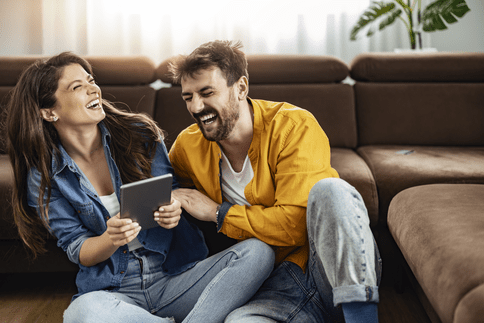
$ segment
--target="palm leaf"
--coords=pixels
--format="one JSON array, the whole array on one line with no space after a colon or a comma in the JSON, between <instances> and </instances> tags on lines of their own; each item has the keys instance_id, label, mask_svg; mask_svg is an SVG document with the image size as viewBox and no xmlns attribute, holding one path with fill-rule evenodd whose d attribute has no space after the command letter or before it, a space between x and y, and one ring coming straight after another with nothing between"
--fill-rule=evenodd
<instances>
[{"instance_id":1,"label":"palm leaf","mask_svg":"<svg viewBox=\"0 0 484 323\"><path fill-rule=\"evenodd\" d=\"M370 7L360 16L358 21L355 25L351 31L350 38L352 40L356 40L358 33L363 29L368 26L370 26L366 36L371 36L374 32L372 25L378 20L382 20L379 26L379 30L383 29L387 26L393 23L397 17L401 14L401 10L396 8L396 6L394 3L376 2L377 1L371 3Z\"/></svg>"},{"instance_id":2,"label":"palm leaf","mask_svg":"<svg viewBox=\"0 0 484 323\"><path fill-rule=\"evenodd\" d=\"M443 20L449 24L457 22L456 17L461 18L470 10L465 1L466 0L437 0L429 5L425 8L422 14L423 24L423 31L428 32L439 30L444 30L448 28Z\"/></svg>"},{"instance_id":3,"label":"palm leaf","mask_svg":"<svg viewBox=\"0 0 484 323\"><path fill-rule=\"evenodd\" d=\"M410 6L406 4L403 0L395 0L397 3L401 5L404 9L408 10L412 10Z\"/></svg>"},{"instance_id":4,"label":"palm leaf","mask_svg":"<svg viewBox=\"0 0 484 323\"><path fill-rule=\"evenodd\" d=\"M388 14L386 18L382 18L382 19L379 26L379 30L381 30L385 28L387 26L393 23L397 17L398 18L401 15L402 11L401 9L397 8L397 9L392 11Z\"/></svg>"}]
</instances>

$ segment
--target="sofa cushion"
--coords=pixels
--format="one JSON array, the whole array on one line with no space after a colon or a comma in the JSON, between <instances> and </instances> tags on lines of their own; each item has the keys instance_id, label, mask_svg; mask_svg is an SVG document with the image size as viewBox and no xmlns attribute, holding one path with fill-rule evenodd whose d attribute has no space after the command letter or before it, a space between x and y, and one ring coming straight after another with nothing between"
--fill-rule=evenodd
<instances>
[{"instance_id":1,"label":"sofa cushion","mask_svg":"<svg viewBox=\"0 0 484 323\"><path fill-rule=\"evenodd\" d=\"M351 77L358 81L383 82L484 82L484 53L459 53L439 52L422 54L416 53L367 53L361 54L355 57L350 64L351 73Z\"/></svg>"},{"instance_id":2,"label":"sofa cushion","mask_svg":"<svg viewBox=\"0 0 484 323\"><path fill-rule=\"evenodd\" d=\"M18 239L19 237L16 226L15 226L12 212L11 201L11 190L13 186L14 179L13 175L13 171L11 165L8 155L0 154L0 191L1 203L2 207L0 209L0 239Z\"/></svg>"},{"instance_id":3,"label":"sofa cushion","mask_svg":"<svg viewBox=\"0 0 484 323\"><path fill-rule=\"evenodd\" d=\"M378 193L374 177L366 163L354 150L343 148L331 148L331 166L336 169L342 179L343 179L356 188L357 191L361 194L366 206L370 220L370 225L373 229L378 222Z\"/></svg>"},{"instance_id":4,"label":"sofa cushion","mask_svg":"<svg viewBox=\"0 0 484 323\"><path fill-rule=\"evenodd\" d=\"M455 309L454 322L457 323L478 322L484 318L484 284L482 284L475 288L464 297L462 299L458 304L456 310Z\"/></svg>"},{"instance_id":5,"label":"sofa cushion","mask_svg":"<svg viewBox=\"0 0 484 323\"><path fill-rule=\"evenodd\" d=\"M165 132L165 143L168 150L169 150L179 133L187 127L195 122L188 111L186 105L181 96L181 86L174 86L172 87L162 88L158 90L156 98L156 103L154 119Z\"/></svg>"},{"instance_id":6,"label":"sofa cushion","mask_svg":"<svg viewBox=\"0 0 484 323\"><path fill-rule=\"evenodd\" d=\"M135 112L139 112L147 114L152 117L154 116L154 112L156 97L156 91L152 86L147 85L130 86L127 85L123 86L101 86L103 98L112 102L119 108Z\"/></svg>"},{"instance_id":7,"label":"sofa cushion","mask_svg":"<svg viewBox=\"0 0 484 323\"><path fill-rule=\"evenodd\" d=\"M282 84L262 85L257 84L249 86L249 94L250 98L287 102L308 110L314 115L329 138L331 147L356 148L357 140L356 120L352 87L346 84ZM179 132L194 122L187 110L186 105L181 97L181 89L178 85L170 88L163 88L158 91L155 115L155 119L168 134L167 139L167 146L171 145Z\"/></svg>"},{"instance_id":8,"label":"sofa cushion","mask_svg":"<svg viewBox=\"0 0 484 323\"><path fill-rule=\"evenodd\" d=\"M94 75L97 83L102 85L145 84L150 84L156 80L155 67L154 62L149 58L142 56L83 56L92 66ZM37 60L50 58L50 56L31 55L29 56L19 56L3 57L0 61L0 69L2 72L2 76L0 79L0 86L14 86L17 82L22 71Z\"/></svg>"},{"instance_id":9,"label":"sofa cushion","mask_svg":"<svg viewBox=\"0 0 484 323\"><path fill-rule=\"evenodd\" d=\"M386 215L390 202L395 195L406 188L419 185L441 183L457 183L484 184L484 147L442 147L420 146L375 145L359 147L357 151L368 165L374 176L379 194L379 220L381 224L386 225Z\"/></svg>"},{"instance_id":10,"label":"sofa cushion","mask_svg":"<svg viewBox=\"0 0 484 323\"><path fill-rule=\"evenodd\" d=\"M329 56L277 55L247 55L249 79L249 96L254 99L260 99L290 103L310 111L316 118L329 138L332 147L356 148L357 140L356 118L353 88L347 84L341 83L349 74L347 65L339 59ZM163 88L158 91L155 119L168 133L168 146L172 143L178 133L193 122L187 111L179 111L179 109L186 110L185 104L181 98L181 89L179 85L171 88ZM171 83L168 73L168 65L173 58L169 58L160 64L157 69L157 75L164 83Z\"/></svg>"},{"instance_id":11,"label":"sofa cushion","mask_svg":"<svg viewBox=\"0 0 484 323\"><path fill-rule=\"evenodd\" d=\"M10 273L14 272L18 273L31 272L75 272L79 271L79 266L71 262L62 248L58 247L55 240L47 240L45 247L47 252L38 256L36 259L33 259L32 254L20 240L0 240L0 259L2 260L0 264L0 273Z\"/></svg>"},{"instance_id":12,"label":"sofa cushion","mask_svg":"<svg viewBox=\"0 0 484 323\"><path fill-rule=\"evenodd\" d=\"M482 307L484 279L484 228L484 185L462 184L435 184L409 188L395 196L390 205L388 220L389 229L403 254L409 266L433 307L443 322L480 322L482 318ZM461 318L466 320L456 320Z\"/></svg>"},{"instance_id":13,"label":"sofa cushion","mask_svg":"<svg viewBox=\"0 0 484 323\"><path fill-rule=\"evenodd\" d=\"M267 84L296 83L335 83L340 82L349 76L349 70L347 65L341 60L332 56L287 55L247 55L249 79L249 84ZM165 83L172 83L168 70L168 66L173 57L165 60L157 67L156 73L158 78Z\"/></svg>"},{"instance_id":14,"label":"sofa cushion","mask_svg":"<svg viewBox=\"0 0 484 323\"><path fill-rule=\"evenodd\" d=\"M346 84L287 84L259 85L250 85L249 92L249 96L266 100L288 102L311 112L316 118L328 137L331 147L356 148L357 142L357 130L353 91L352 87Z\"/></svg>"},{"instance_id":15,"label":"sofa cushion","mask_svg":"<svg viewBox=\"0 0 484 323\"><path fill-rule=\"evenodd\" d=\"M358 122L358 137L359 145L391 144L449 146L484 146L484 111L483 107L484 97L484 83L356 83L354 86L357 118Z\"/></svg>"}]
</instances>

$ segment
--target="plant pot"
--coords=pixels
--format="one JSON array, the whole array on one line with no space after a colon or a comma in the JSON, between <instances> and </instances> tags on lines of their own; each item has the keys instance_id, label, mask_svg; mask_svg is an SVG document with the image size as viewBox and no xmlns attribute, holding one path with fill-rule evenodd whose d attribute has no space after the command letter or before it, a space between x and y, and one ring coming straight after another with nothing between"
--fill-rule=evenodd
<instances>
[{"instance_id":1,"label":"plant pot","mask_svg":"<svg viewBox=\"0 0 484 323\"><path fill-rule=\"evenodd\" d=\"M437 49L435 48L430 48L412 49L407 49L397 48L393 50L396 53L433 53L437 52Z\"/></svg>"}]
</instances>

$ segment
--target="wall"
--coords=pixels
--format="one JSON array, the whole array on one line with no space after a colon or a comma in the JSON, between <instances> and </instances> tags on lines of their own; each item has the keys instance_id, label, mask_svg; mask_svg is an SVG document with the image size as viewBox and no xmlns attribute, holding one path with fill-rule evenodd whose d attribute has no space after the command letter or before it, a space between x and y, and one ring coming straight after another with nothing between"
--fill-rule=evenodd
<instances>
[{"instance_id":1,"label":"wall","mask_svg":"<svg viewBox=\"0 0 484 323\"><path fill-rule=\"evenodd\" d=\"M13 55L42 54L42 19L40 14L42 10L42 0L0 0L0 55Z\"/></svg>"},{"instance_id":2,"label":"wall","mask_svg":"<svg viewBox=\"0 0 484 323\"><path fill-rule=\"evenodd\" d=\"M42 21L42 3L55 0L0 0L0 55L10 55L43 54L43 47L59 52L67 49L53 48L57 45L43 41L42 32L54 33L57 28L63 28L63 35L71 35L75 38L83 33L77 30L66 32L68 22L63 21L61 13L54 15L56 21ZM449 26L448 30L424 34L424 41L429 42L423 47L433 47L440 51L484 52L484 0L466 0L471 10L458 22ZM403 24L397 20L396 26L392 26L386 30L373 36L369 46L366 50L372 51L376 48L389 48L398 47L393 28L397 28L400 37L407 37ZM80 54L86 54L86 41L75 41L71 39L65 39L60 43L69 45L70 50ZM371 43L384 43L385 46L371 46ZM350 50L354 44L348 44Z\"/></svg>"},{"instance_id":3,"label":"wall","mask_svg":"<svg viewBox=\"0 0 484 323\"><path fill-rule=\"evenodd\" d=\"M484 0L465 0L471 10L470 12L466 13L462 19L456 23L448 26L447 30L430 33L431 47L437 48L438 51L454 51L477 52L484 52Z\"/></svg>"}]
</instances>

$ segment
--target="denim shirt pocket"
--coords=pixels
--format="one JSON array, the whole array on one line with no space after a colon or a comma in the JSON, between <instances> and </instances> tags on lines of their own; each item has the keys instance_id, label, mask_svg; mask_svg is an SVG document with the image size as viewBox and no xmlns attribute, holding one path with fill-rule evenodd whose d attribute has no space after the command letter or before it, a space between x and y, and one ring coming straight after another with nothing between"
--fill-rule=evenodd
<instances>
[{"instance_id":1,"label":"denim shirt pocket","mask_svg":"<svg viewBox=\"0 0 484 323\"><path fill-rule=\"evenodd\" d=\"M97 234L103 234L105 227L105 223L102 217L96 214L94 207L93 202L81 203L71 202L79 217L83 224L91 231Z\"/></svg>"}]
</instances>

